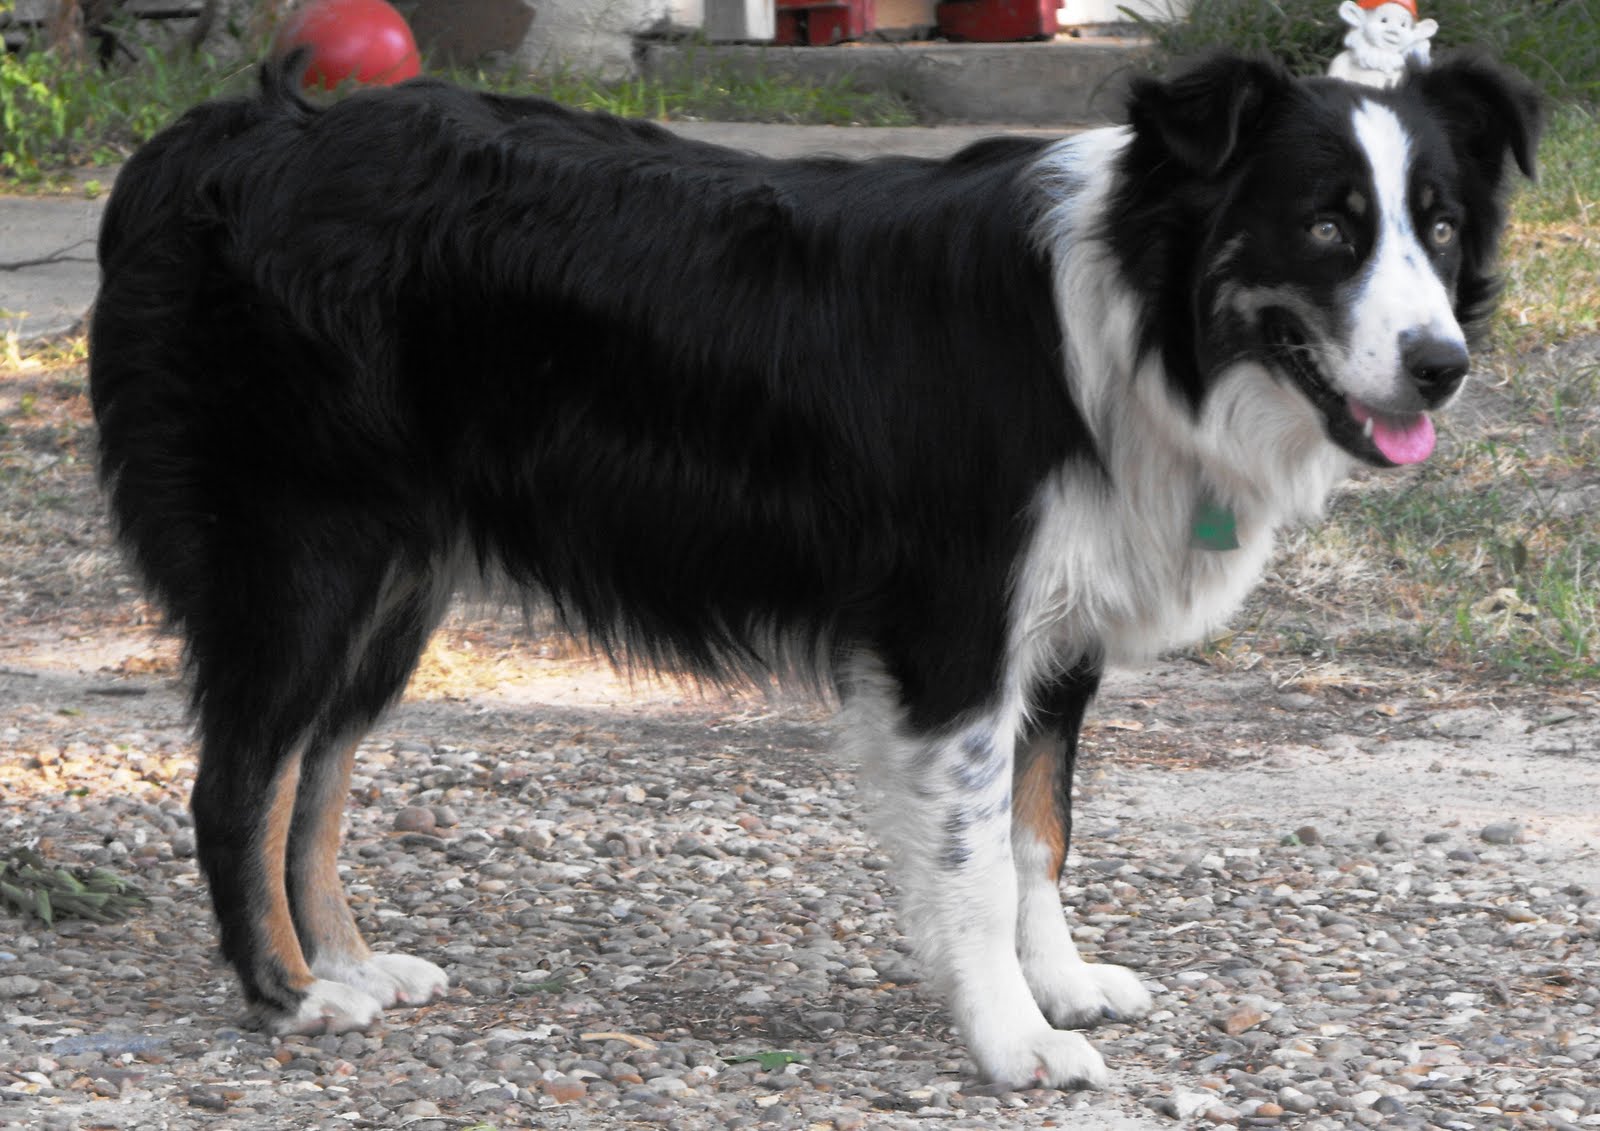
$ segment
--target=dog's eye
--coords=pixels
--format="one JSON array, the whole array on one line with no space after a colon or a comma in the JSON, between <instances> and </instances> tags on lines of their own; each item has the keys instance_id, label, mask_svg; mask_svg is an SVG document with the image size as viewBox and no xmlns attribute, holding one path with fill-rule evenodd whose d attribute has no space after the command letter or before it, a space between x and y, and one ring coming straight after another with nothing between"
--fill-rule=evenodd
<instances>
[{"instance_id":1,"label":"dog's eye","mask_svg":"<svg viewBox=\"0 0 1600 1131\"><path fill-rule=\"evenodd\" d=\"M1434 221L1429 233L1431 242L1435 248L1443 248L1454 242L1457 234L1457 227L1454 221L1442 218Z\"/></svg>"},{"instance_id":2,"label":"dog's eye","mask_svg":"<svg viewBox=\"0 0 1600 1131\"><path fill-rule=\"evenodd\" d=\"M1309 228L1309 235L1314 242L1330 246L1344 242L1344 231L1337 221L1330 219L1320 219L1312 223Z\"/></svg>"}]
</instances>

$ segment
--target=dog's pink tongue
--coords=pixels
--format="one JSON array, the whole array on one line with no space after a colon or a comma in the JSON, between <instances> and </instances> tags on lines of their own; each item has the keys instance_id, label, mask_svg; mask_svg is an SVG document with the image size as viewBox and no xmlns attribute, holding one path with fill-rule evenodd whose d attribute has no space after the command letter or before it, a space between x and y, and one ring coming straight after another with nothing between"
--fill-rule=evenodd
<instances>
[{"instance_id":1,"label":"dog's pink tongue","mask_svg":"<svg viewBox=\"0 0 1600 1131\"><path fill-rule=\"evenodd\" d=\"M1427 459L1435 447L1436 435L1432 419L1425 413L1401 417L1379 413L1351 397L1347 405L1355 421L1364 425L1371 421L1370 437L1375 447L1392 463L1399 465L1416 463Z\"/></svg>"}]
</instances>

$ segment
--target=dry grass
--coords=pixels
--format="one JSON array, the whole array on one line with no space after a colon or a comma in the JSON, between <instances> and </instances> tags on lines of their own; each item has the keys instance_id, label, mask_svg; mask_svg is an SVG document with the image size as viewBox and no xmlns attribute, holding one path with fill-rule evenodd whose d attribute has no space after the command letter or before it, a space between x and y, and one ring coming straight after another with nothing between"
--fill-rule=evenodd
<instances>
[{"instance_id":1,"label":"dry grass","mask_svg":"<svg viewBox=\"0 0 1600 1131\"><path fill-rule=\"evenodd\" d=\"M1345 654L1399 653L1434 661L1543 679L1588 679L1600 674L1600 338L1591 334L1556 348L1499 358L1484 378L1501 369L1501 380L1474 388L1450 419L1438 453L1420 468L1364 475L1334 501L1328 520L1289 539L1243 624L1247 646L1261 652L1288 652L1323 661Z\"/></svg>"},{"instance_id":2,"label":"dry grass","mask_svg":"<svg viewBox=\"0 0 1600 1131\"><path fill-rule=\"evenodd\" d=\"M1503 332L1518 349L1536 348L1539 344L1600 331L1600 236L1600 230L1583 221L1563 223L1537 224L1521 223L1510 229L1506 242L1508 296L1503 309Z\"/></svg>"}]
</instances>

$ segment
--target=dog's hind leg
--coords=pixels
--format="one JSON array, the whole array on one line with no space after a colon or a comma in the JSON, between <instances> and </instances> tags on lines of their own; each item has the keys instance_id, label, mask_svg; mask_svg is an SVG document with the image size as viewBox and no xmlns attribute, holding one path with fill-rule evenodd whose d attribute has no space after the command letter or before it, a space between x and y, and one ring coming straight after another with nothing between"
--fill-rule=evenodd
<instances>
[{"instance_id":1,"label":"dog's hind leg","mask_svg":"<svg viewBox=\"0 0 1600 1131\"><path fill-rule=\"evenodd\" d=\"M1064 916L1059 885L1068 850L1072 825L1070 792L1082 719L1101 679L1098 670L1086 666L1052 678L1038 691L1028 725L1020 736L1014 772L1014 820L1012 835L1018 887L1018 954L1025 977L1041 1009L1054 1025L1065 1028L1087 1027L1106 1019L1130 1019L1144 1015L1151 1009L1151 997L1133 972L1117 965L1085 963L1078 954Z\"/></svg>"},{"instance_id":2,"label":"dog's hind leg","mask_svg":"<svg viewBox=\"0 0 1600 1131\"><path fill-rule=\"evenodd\" d=\"M285 869L289 899L302 950L316 979L351 987L375 999L381 1007L427 1002L448 986L447 974L432 962L402 954L374 953L367 947L349 907L338 872L341 815L348 795L357 746L375 718L400 694L442 610L447 593L432 591L424 574L408 578L392 577L363 653L345 690L330 706L304 755L286 850ZM302 1021L316 1027L316 1013L279 1019L282 1028L293 1028Z\"/></svg>"},{"instance_id":3,"label":"dog's hind leg","mask_svg":"<svg viewBox=\"0 0 1600 1131\"><path fill-rule=\"evenodd\" d=\"M308 965L295 927L285 870L304 757L304 738L282 742L237 740L239 731L205 723L205 717L222 697L216 696L202 706L200 767L192 800L198 855L206 874L224 955L236 971L248 1005L261 1024L276 1031L341 1030L366 1027L378 1014L382 1003L356 988L317 979Z\"/></svg>"},{"instance_id":4,"label":"dog's hind leg","mask_svg":"<svg viewBox=\"0 0 1600 1131\"><path fill-rule=\"evenodd\" d=\"M361 732L402 687L433 621L403 633L394 628L391 567L377 527L363 530L358 519L297 523L295 539L276 539L270 527L212 543L204 592L192 595L182 610L193 674L202 752L193 800L198 855L206 873L225 955L238 973L247 1002L265 1026L279 1032L347 1030L370 1025L389 996L314 971L302 937L322 946L320 966L345 943L346 954L364 951L344 904L333 861L350 752ZM389 641L386 663L371 661L378 641Z\"/></svg>"}]
</instances>

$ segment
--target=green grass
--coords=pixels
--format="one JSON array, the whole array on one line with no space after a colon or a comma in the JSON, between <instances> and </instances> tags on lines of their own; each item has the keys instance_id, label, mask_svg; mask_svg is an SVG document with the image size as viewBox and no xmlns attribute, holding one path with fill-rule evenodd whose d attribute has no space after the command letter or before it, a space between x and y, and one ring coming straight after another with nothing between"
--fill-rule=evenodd
<instances>
[{"instance_id":1,"label":"green grass","mask_svg":"<svg viewBox=\"0 0 1600 1131\"><path fill-rule=\"evenodd\" d=\"M902 100L888 93L864 89L843 78L808 84L709 64L683 68L667 80L651 78L600 81L572 71L526 76L476 69L458 69L440 72L441 77L475 88L511 94L534 94L579 108L638 118L774 122L796 124L888 126L915 124L915 117Z\"/></svg>"},{"instance_id":2,"label":"green grass","mask_svg":"<svg viewBox=\"0 0 1600 1131\"><path fill-rule=\"evenodd\" d=\"M1496 340L1520 349L1600 331L1600 115L1582 104L1557 105L1539 153L1539 182L1520 194L1505 249L1507 289Z\"/></svg>"},{"instance_id":3,"label":"green grass","mask_svg":"<svg viewBox=\"0 0 1600 1131\"><path fill-rule=\"evenodd\" d=\"M1421 5L1423 17L1435 19L1441 27L1433 42L1440 49L1467 47L1485 51L1513 65L1558 98L1600 99L1600 3L1595 0L1427 0ZM1275 55L1300 73L1321 73L1341 47L1346 27L1339 18L1334 0L1194 0L1186 20L1168 23L1140 22L1158 45L1161 59L1168 64L1223 46Z\"/></svg>"},{"instance_id":4,"label":"green grass","mask_svg":"<svg viewBox=\"0 0 1600 1131\"><path fill-rule=\"evenodd\" d=\"M1600 119L1594 108L1580 102L1558 102L1552 109L1538 153L1537 181L1521 191L1516 202L1517 219L1526 224L1585 223L1600 222L1600 153L1594 144Z\"/></svg>"},{"instance_id":5,"label":"green grass","mask_svg":"<svg viewBox=\"0 0 1600 1131\"><path fill-rule=\"evenodd\" d=\"M13 187L62 183L71 170L117 162L192 105L211 97L246 92L256 79L253 65L226 65L209 56L148 49L135 61L107 69L62 59L44 49L0 56L0 182ZM712 119L838 125L907 125L916 120L902 101L887 93L865 90L844 79L809 84L707 65L662 80L645 78L606 82L568 71L530 76L471 69L428 71L470 86L502 93L540 95L580 108L655 119Z\"/></svg>"}]
</instances>

